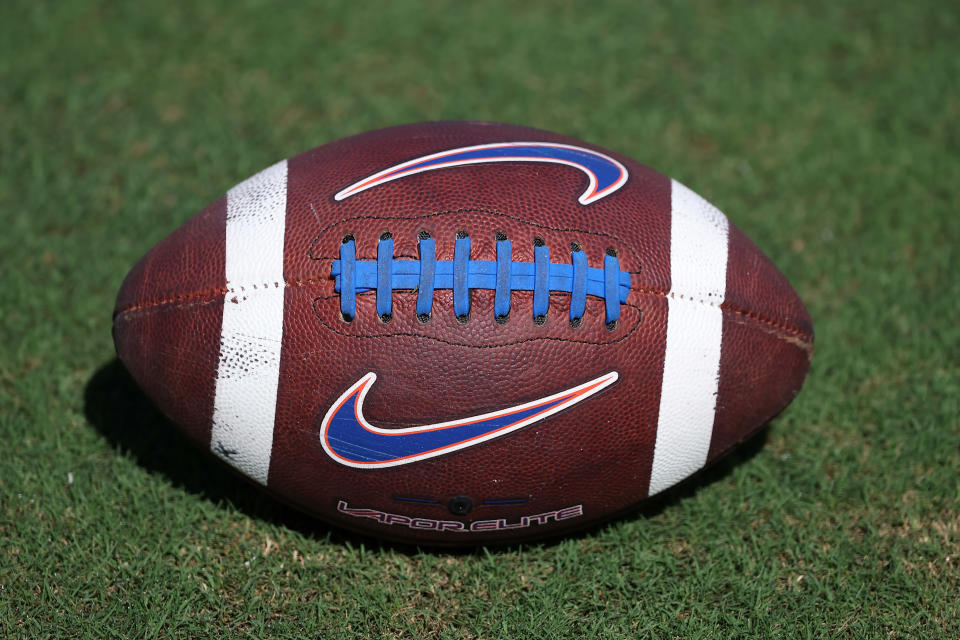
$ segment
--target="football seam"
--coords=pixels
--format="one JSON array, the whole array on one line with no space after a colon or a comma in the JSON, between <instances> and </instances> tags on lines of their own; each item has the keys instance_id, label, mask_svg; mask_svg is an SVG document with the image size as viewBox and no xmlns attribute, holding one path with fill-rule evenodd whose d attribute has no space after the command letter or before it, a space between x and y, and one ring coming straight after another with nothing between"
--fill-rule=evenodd
<instances>
[{"instance_id":1,"label":"football seam","mask_svg":"<svg viewBox=\"0 0 960 640\"><path fill-rule=\"evenodd\" d=\"M757 312L735 306L726 302L720 304L656 288L648 288L631 286L630 291L647 296L659 298L673 297L720 309L768 327L776 337L812 354L813 346L813 334L765 316ZM223 287L185 294L179 294L139 303L132 303L116 309L114 313L114 321L121 317L158 310L163 307L174 305L206 304L225 299L228 293L243 293L247 289L258 290L271 288L270 282L229 287ZM320 285L329 281L327 276L283 281L284 288ZM445 342L441 339L417 334L381 334L374 336L361 336L343 333L355 337L389 337L393 335L412 335ZM526 340L555 340L573 342L582 342L574 340L544 336ZM616 340L600 344L613 344L627 337L634 329ZM272 288L279 288L281 282L274 282ZM643 312L637 305L626 303L630 306ZM323 325L338 333L328 325L324 322Z\"/></svg>"},{"instance_id":2,"label":"football seam","mask_svg":"<svg viewBox=\"0 0 960 640\"><path fill-rule=\"evenodd\" d=\"M183 294L176 294L151 300L130 303L116 308L114 312L114 319L120 316L178 303L186 303L190 304L211 302L224 298L230 293L241 294L249 288L254 291L258 291L271 288L271 284L267 282L241 285L230 287L224 286ZM316 277L282 281L284 288L317 285L329 281L329 276ZM272 288L279 288L281 285L280 281L274 281Z\"/></svg>"}]
</instances>

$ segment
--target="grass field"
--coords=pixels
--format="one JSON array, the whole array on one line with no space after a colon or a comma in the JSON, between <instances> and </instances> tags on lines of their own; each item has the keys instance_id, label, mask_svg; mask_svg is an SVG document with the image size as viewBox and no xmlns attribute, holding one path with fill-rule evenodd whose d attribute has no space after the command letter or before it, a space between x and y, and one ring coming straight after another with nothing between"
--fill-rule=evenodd
<instances>
[{"instance_id":1,"label":"grass field","mask_svg":"<svg viewBox=\"0 0 960 640\"><path fill-rule=\"evenodd\" d=\"M727 637L960 638L960 138L960 9L946 2L490 3L334 3L299 10L265 2L121 3L16 1L0 11L0 638L268 637L289 638L708 638ZM129 266L157 241L235 182L284 157L348 134L403 122L469 118L514 122L563 132L624 153L681 180L721 207L783 270L810 307L817 333L817 350L808 384L792 406L761 436L710 472L628 518L557 543L452 554L385 546L337 532L281 506L208 462L147 402L114 358L109 322L115 293Z\"/></svg>"}]
</instances>

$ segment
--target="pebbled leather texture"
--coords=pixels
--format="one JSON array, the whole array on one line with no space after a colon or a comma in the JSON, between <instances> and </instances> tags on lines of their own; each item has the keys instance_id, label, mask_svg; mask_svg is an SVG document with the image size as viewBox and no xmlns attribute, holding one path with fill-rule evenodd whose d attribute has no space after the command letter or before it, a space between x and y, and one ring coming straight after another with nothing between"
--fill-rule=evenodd
<instances>
[{"instance_id":1,"label":"pebbled leather texture","mask_svg":"<svg viewBox=\"0 0 960 640\"><path fill-rule=\"evenodd\" d=\"M668 297L684 294L671 288L671 179L623 156L549 132L503 124L446 122L400 126L335 141L288 160L283 256L283 320L274 423L257 425L272 434L267 490L306 511L341 526L401 541L444 544L473 544L553 535L622 512L647 498L656 445L667 335ZM224 271L227 204L222 197L151 250L131 271L118 294L113 333L120 358L155 403L203 447L216 450L211 430L222 352L223 306L256 282L228 282ZM631 290L615 328L605 326L603 300L589 298L581 326L568 323L569 295L552 293L546 323L533 322L532 292L513 292L509 321L495 322L493 290L473 290L468 321L456 320L450 290L436 291L431 319L424 324L415 316L416 291L394 291L392 321L385 323L377 316L375 291L358 294L355 320L345 323L329 271L345 235L354 236L358 259L375 260L380 234L392 233L395 258L416 258L418 234L426 230L435 241L437 260L452 260L457 232L470 234L472 259L496 260L496 234L510 238L514 261L534 261L534 240L545 242L554 261L568 255L572 242L584 249L590 267L602 268L604 253L612 249L631 278ZM813 342L812 324L803 304L773 264L731 222L728 233L724 299L719 307L722 331L712 435L704 446L707 464L755 432L793 400L807 375ZM358 470L338 463L325 453L318 438L319 424L333 402L370 371L378 377L363 405L365 418L379 429L408 428L502 410L569 389L614 371L618 381L577 405L502 437L444 455L396 467ZM505 162L450 167L402 177L336 201L333 195L361 179L417 157L466 146L512 141L561 143L601 151L627 166L629 177L620 189L585 206L578 201L587 183L585 173L560 164ZM463 524L493 521L475 531L427 529L438 521ZM577 508L570 517L522 521L522 517ZM471 505L466 513L456 513L451 500L465 496ZM254 246L244 260L262 260Z\"/></svg>"}]
</instances>

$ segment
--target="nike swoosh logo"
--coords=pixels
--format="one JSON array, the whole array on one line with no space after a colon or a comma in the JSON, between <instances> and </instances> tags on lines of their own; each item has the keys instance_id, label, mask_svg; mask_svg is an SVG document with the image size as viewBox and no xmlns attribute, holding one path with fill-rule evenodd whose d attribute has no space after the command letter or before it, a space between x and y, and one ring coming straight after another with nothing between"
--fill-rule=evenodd
<instances>
[{"instance_id":1,"label":"nike swoosh logo","mask_svg":"<svg viewBox=\"0 0 960 640\"><path fill-rule=\"evenodd\" d=\"M372 372L365 375L342 395L327 412L322 422L319 435L323 448L330 457L341 464L357 468L381 468L401 465L450 453L508 434L577 404L615 382L619 375L614 371L575 387L544 398L502 410L453 421L422 426L397 429L384 429L373 426L363 416L362 408L365 397L376 380L376 374Z\"/></svg>"},{"instance_id":2,"label":"nike swoosh logo","mask_svg":"<svg viewBox=\"0 0 960 640\"><path fill-rule=\"evenodd\" d=\"M545 142L502 142L451 149L420 157L388 168L346 187L334 196L336 201L341 201L353 195L387 182L428 171L459 166L503 162L544 162L566 165L580 170L588 177L589 184L578 200L583 205L587 205L617 191L628 180L628 171L622 163L600 152L571 145Z\"/></svg>"}]
</instances>

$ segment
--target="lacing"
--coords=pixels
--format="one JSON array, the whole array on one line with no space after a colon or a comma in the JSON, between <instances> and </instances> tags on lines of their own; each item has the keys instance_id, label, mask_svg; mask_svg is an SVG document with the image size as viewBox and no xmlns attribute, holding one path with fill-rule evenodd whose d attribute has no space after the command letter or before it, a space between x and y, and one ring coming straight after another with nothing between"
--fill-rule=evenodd
<instances>
[{"instance_id":1,"label":"lacing","mask_svg":"<svg viewBox=\"0 0 960 640\"><path fill-rule=\"evenodd\" d=\"M335 291L340 294L340 310L345 321L352 321L356 314L356 297L358 293L376 291L376 311L384 322L392 320L393 291L412 290L417 291L416 312L421 322L430 320L436 289L452 289L454 314L462 322L466 322L470 313L470 291L474 289L494 289L494 312L498 322L505 322L510 315L512 291L533 291L533 321L543 325L550 309L550 293L570 293L569 318L571 325L580 326L585 312L587 296L602 298L605 304L605 322L608 328L614 328L620 314L620 306L626 302L630 285L630 273L620 270L615 250L607 250L603 259L603 268L588 267L586 253L576 243L570 246L570 263L551 262L549 249L541 238L534 239L534 262L516 262L512 260L512 243L502 234L497 234L495 262L470 259L470 237L461 231L456 238L453 261L437 260L435 242L425 231L419 234L419 259L393 259L394 240L390 233L382 234L378 243L376 260L357 260L355 240L352 236L345 237L340 247L340 258L333 261L331 274L335 281Z\"/></svg>"}]
</instances>

